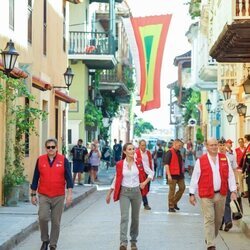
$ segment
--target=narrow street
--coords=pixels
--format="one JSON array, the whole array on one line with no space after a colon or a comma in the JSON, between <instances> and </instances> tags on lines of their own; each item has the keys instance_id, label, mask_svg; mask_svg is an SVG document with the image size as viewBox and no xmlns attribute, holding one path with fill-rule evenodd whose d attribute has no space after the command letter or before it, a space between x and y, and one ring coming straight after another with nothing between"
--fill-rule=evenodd
<instances>
[{"instance_id":1,"label":"narrow street","mask_svg":"<svg viewBox=\"0 0 250 250\"><path fill-rule=\"evenodd\" d=\"M140 221L140 232L138 240L138 249L143 250L192 250L190 249L200 250L205 249L203 230L202 218L199 206L193 207L188 203L188 188L179 204L181 211L171 214L167 212L167 198L168 186L161 180L155 180L152 185L151 192L148 198L153 210L145 211L142 207ZM119 203L112 203L106 206L105 197L108 186L100 186L97 191L74 207L64 212L62 222L61 232L58 247L59 250L114 250L119 249L119 224L120 218ZM217 241L217 249L222 250L230 249L231 250L249 250L250 241L240 230L236 225L227 233L221 231ZM40 233L36 231L14 249L17 250L34 250L40 248Z\"/></svg>"}]
</instances>

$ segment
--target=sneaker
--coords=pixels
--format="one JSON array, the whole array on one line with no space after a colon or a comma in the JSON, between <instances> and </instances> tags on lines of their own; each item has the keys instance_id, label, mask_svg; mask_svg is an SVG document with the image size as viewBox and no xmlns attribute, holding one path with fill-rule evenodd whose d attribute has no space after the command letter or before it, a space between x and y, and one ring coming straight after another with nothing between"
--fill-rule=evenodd
<instances>
[{"instance_id":1,"label":"sneaker","mask_svg":"<svg viewBox=\"0 0 250 250\"><path fill-rule=\"evenodd\" d=\"M56 250L56 247L54 246L50 246L50 250Z\"/></svg>"},{"instance_id":2,"label":"sneaker","mask_svg":"<svg viewBox=\"0 0 250 250\"><path fill-rule=\"evenodd\" d=\"M173 208L169 208L169 210L167 211L171 212L175 212L177 211Z\"/></svg>"},{"instance_id":3,"label":"sneaker","mask_svg":"<svg viewBox=\"0 0 250 250\"><path fill-rule=\"evenodd\" d=\"M78 185L84 186L83 185L81 182L78 182Z\"/></svg>"},{"instance_id":4,"label":"sneaker","mask_svg":"<svg viewBox=\"0 0 250 250\"><path fill-rule=\"evenodd\" d=\"M146 210L151 210L151 207L149 205L145 205L144 208Z\"/></svg>"},{"instance_id":5,"label":"sneaker","mask_svg":"<svg viewBox=\"0 0 250 250\"><path fill-rule=\"evenodd\" d=\"M137 250L138 249L136 244L137 243L133 242L131 244L131 250Z\"/></svg>"},{"instance_id":6,"label":"sneaker","mask_svg":"<svg viewBox=\"0 0 250 250\"><path fill-rule=\"evenodd\" d=\"M48 250L49 241L44 241L42 244L41 248L39 249L42 250Z\"/></svg>"}]
</instances>

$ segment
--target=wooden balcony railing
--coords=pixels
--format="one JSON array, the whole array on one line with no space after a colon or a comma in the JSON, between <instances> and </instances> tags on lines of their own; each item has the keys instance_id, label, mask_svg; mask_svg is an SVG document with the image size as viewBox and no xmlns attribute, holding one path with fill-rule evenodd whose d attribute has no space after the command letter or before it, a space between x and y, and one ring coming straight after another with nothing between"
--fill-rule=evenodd
<instances>
[{"instance_id":1,"label":"wooden balcony railing","mask_svg":"<svg viewBox=\"0 0 250 250\"><path fill-rule=\"evenodd\" d=\"M110 46L110 42L108 33L106 32L86 32L74 31L70 31L69 38L69 54L90 54L107 55L114 54L114 50L114 46Z\"/></svg>"},{"instance_id":2,"label":"wooden balcony railing","mask_svg":"<svg viewBox=\"0 0 250 250\"><path fill-rule=\"evenodd\" d=\"M249 19L250 17L250 0L233 0L233 7L234 19Z\"/></svg>"}]
</instances>

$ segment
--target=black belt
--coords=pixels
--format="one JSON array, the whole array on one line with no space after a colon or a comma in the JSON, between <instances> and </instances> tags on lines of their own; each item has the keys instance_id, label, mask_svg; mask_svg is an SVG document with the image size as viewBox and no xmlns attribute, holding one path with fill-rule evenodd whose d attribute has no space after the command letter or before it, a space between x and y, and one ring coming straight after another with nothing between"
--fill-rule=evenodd
<instances>
[{"instance_id":1,"label":"black belt","mask_svg":"<svg viewBox=\"0 0 250 250\"><path fill-rule=\"evenodd\" d=\"M220 190L216 191L213 192L215 193L220 193Z\"/></svg>"}]
</instances>

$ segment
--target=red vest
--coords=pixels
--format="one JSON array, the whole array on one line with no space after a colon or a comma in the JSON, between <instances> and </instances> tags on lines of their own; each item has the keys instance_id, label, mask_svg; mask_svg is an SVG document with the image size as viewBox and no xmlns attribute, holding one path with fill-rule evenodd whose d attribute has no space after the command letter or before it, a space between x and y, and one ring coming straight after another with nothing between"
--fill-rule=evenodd
<instances>
[{"instance_id":1,"label":"red vest","mask_svg":"<svg viewBox=\"0 0 250 250\"><path fill-rule=\"evenodd\" d=\"M180 172L180 168L177 154L174 148L169 149L171 152L172 156L171 161L169 166L169 170L171 175L178 175L182 174Z\"/></svg>"},{"instance_id":2,"label":"red vest","mask_svg":"<svg viewBox=\"0 0 250 250\"><path fill-rule=\"evenodd\" d=\"M152 170L152 156L149 150L146 150L147 156L148 156L149 164L149 165ZM140 149L138 149L140 148L136 149L135 154L136 152L137 158L141 159L142 162L142 157Z\"/></svg>"},{"instance_id":3,"label":"red vest","mask_svg":"<svg viewBox=\"0 0 250 250\"><path fill-rule=\"evenodd\" d=\"M62 154L57 154L55 158L52 166L50 166L47 153L44 155L40 156L38 159L38 168L40 175L38 188L38 192L49 197L54 197L58 196L65 195L65 175L64 177L65 171L64 164L65 158Z\"/></svg>"},{"instance_id":4,"label":"red vest","mask_svg":"<svg viewBox=\"0 0 250 250\"><path fill-rule=\"evenodd\" d=\"M116 167L116 179L114 193L114 201L118 201L120 196L121 186L123 175L122 176L123 168L123 164L124 160L120 160L122 161L117 162ZM142 163L139 159L137 159L136 164L137 167L139 171L139 182L141 183L146 180L146 174L144 171L144 169ZM144 189L141 189L142 196L143 196L147 195L148 191L148 185L146 185Z\"/></svg>"},{"instance_id":5,"label":"red vest","mask_svg":"<svg viewBox=\"0 0 250 250\"><path fill-rule=\"evenodd\" d=\"M214 196L214 191L218 190L214 190L213 181L213 174L207 154L205 154L199 158L200 162L201 175L198 184L198 188L199 196L202 198L213 198ZM227 160L227 159L225 154L218 153L219 161L219 169L221 181L220 194L224 196L227 196L228 186L229 166Z\"/></svg>"},{"instance_id":6,"label":"red vest","mask_svg":"<svg viewBox=\"0 0 250 250\"><path fill-rule=\"evenodd\" d=\"M237 162L238 168L239 169L241 169L240 164L242 158L244 154L244 152L246 148L244 147L243 153L242 150L239 148L241 147L239 147L235 149Z\"/></svg>"}]
</instances>

